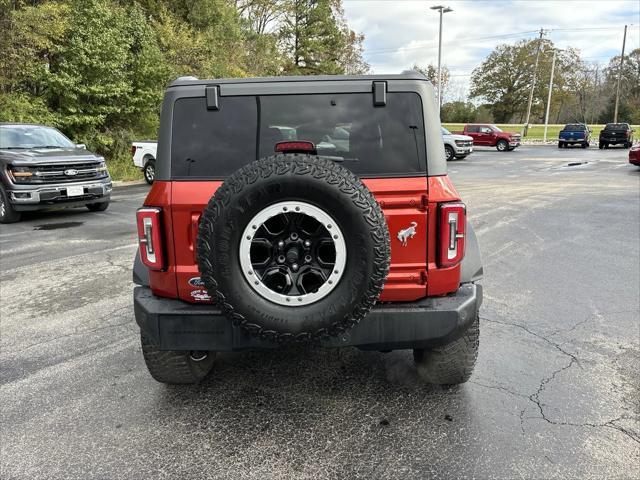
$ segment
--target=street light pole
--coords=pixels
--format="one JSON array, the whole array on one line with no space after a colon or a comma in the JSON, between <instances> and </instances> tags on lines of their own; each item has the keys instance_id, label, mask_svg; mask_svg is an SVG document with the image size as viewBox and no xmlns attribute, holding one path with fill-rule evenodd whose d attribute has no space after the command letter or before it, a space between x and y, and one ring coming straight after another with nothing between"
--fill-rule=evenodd
<instances>
[{"instance_id":1,"label":"street light pole","mask_svg":"<svg viewBox=\"0 0 640 480\"><path fill-rule=\"evenodd\" d=\"M623 67L626 39L627 29L627 25L625 25L624 30L623 43L619 69L617 82L615 102L614 115L614 123L617 123L618 119L618 111L619 101L620 85Z\"/></svg>"},{"instance_id":2,"label":"street light pole","mask_svg":"<svg viewBox=\"0 0 640 480\"><path fill-rule=\"evenodd\" d=\"M453 11L451 8L440 5L431 7L429 7L433 10L439 10L439 35L438 50L437 81L438 103L438 111L440 111L442 104L442 85L441 64L442 36L443 14Z\"/></svg>"},{"instance_id":3,"label":"street light pole","mask_svg":"<svg viewBox=\"0 0 640 480\"><path fill-rule=\"evenodd\" d=\"M549 87L545 117L545 125L544 129L543 142L547 143L546 142L547 138L548 118L549 120L550 106L552 93L554 73L556 58L557 51L554 49L551 69Z\"/></svg>"}]
</instances>

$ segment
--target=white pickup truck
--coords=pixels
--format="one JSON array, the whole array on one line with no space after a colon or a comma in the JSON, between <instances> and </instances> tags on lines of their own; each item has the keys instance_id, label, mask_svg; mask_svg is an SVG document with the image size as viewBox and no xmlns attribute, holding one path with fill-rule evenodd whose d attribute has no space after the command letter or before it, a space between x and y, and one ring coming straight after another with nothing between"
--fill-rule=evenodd
<instances>
[{"instance_id":1,"label":"white pickup truck","mask_svg":"<svg viewBox=\"0 0 640 480\"><path fill-rule=\"evenodd\" d=\"M155 166L156 162L157 142L155 141L150 140L146 141L132 142L131 151L134 165L142 170L145 179L147 183L152 184L155 177Z\"/></svg>"},{"instance_id":2,"label":"white pickup truck","mask_svg":"<svg viewBox=\"0 0 640 480\"><path fill-rule=\"evenodd\" d=\"M442 132L446 156L446 160L450 161L454 159L462 159L472 153L473 149L473 138L470 136L457 134L453 134L443 127L442 128Z\"/></svg>"}]
</instances>

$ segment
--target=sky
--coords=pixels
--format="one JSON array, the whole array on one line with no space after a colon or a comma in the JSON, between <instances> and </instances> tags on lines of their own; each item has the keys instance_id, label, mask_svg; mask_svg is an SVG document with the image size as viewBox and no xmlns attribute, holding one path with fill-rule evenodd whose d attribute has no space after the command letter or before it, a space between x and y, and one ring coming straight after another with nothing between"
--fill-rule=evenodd
<instances>
[{"instance_id":1,"label":"sky","mask_svg":"<svg viewBox=\"0 0 640 480\"><path fill-rule=\"evenodd\" d=\"M560 48L573 47L579 49L584 60L606 65L611 57L621 53L624 24L630 25L627 35L626 53L640 46L640 0L496 0L492 1L480 0L343 0L345 14L352 30L365 34L364 57L374 73L398 73L416 64L425 66L431 63L437 66L439 14L428 7L439 5L448 6L454 10L443 15L442 64L449 68L452 78L452 95L463 96L469 86L470 73L500 43L514 43L519 40L537 38L540 28L550 31L544 35Z\"/></svg>"}]
</instances>

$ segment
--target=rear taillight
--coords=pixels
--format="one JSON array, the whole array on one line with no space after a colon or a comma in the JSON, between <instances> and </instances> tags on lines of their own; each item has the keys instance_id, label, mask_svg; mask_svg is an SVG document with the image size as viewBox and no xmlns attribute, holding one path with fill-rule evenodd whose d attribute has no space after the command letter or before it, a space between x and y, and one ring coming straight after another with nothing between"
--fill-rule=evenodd
<instances>
[{"instance_id":1,"label":"rear taillight","mask_svg":"<svg viewBox=\"0 0 640 480\"><path fill-rule=\"evenodd\" d=\"M163 270L165 266L165 260L161 228L161 208L145 207L137 210L137 221L139 245L140 254L142 262L148 267L153 270Z\"/></svg>"},{"instance_id":2,"label":"rear taillight","mask_svg":"<svg viewBox=\"0 0 640 480\"><path fill-rule=\"evenodd\" d=\"M137 147L132 145L131 148L131 155L135 155L137 148Z\"/></svg>"},{"instance_id":3,"label":"rear taillight","mask_svg":"<svg viewBox=\"0 0 640 480\"><path fill-rule=\"evenodd\" d=\"M466 221L466 206L462 203L441 203L439 209L439 246L438 263L440 267L451 267L461 262L464 256Z\"/></svg>"}]
</instances>

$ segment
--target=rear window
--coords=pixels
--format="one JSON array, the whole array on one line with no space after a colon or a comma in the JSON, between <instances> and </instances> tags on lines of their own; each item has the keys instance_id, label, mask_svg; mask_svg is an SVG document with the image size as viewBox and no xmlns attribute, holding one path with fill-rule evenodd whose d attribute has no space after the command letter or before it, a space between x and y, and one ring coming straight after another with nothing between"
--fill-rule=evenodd
<instances>
[{"instance_id":1,"label":"rear window","mask_svg":"<svg viewBox=\"0 0 640 480\"><path fill-rule=\"evenodd\" d=\"M605 130L625 130L628 128L628 124L624 123L610 123L605 125Z\"/></svg>"},{"instance_id":2,"label":"rear window","mask_svg":"<svg viewBox=\"0 0 640 480\"><path fill-rule=\"evenodd\" d=\"M274 145L280 141L296 140L312 141L320 155L331 157L360 176L406 176L424 174L426 162L425 139L421 100L418 94L409 92L388 92L386 107L374 107L371 93L347 94L286 95L220 97L220 110L207 110L205 98L185 98L175 101L172 126L171 161L172 178L224 178L255 159L274 154Z\"/></svg>"},{"instance_id":3,"label":"rear window","mask_svg":"<svg viewBox=\"0 0 640 480\"><path fill-rule=\"evenodd\" d=\"M583 131L585 130L585 126L580 124L568 124L564 127L564 131Z\"/></svg>"}]
</instances>

